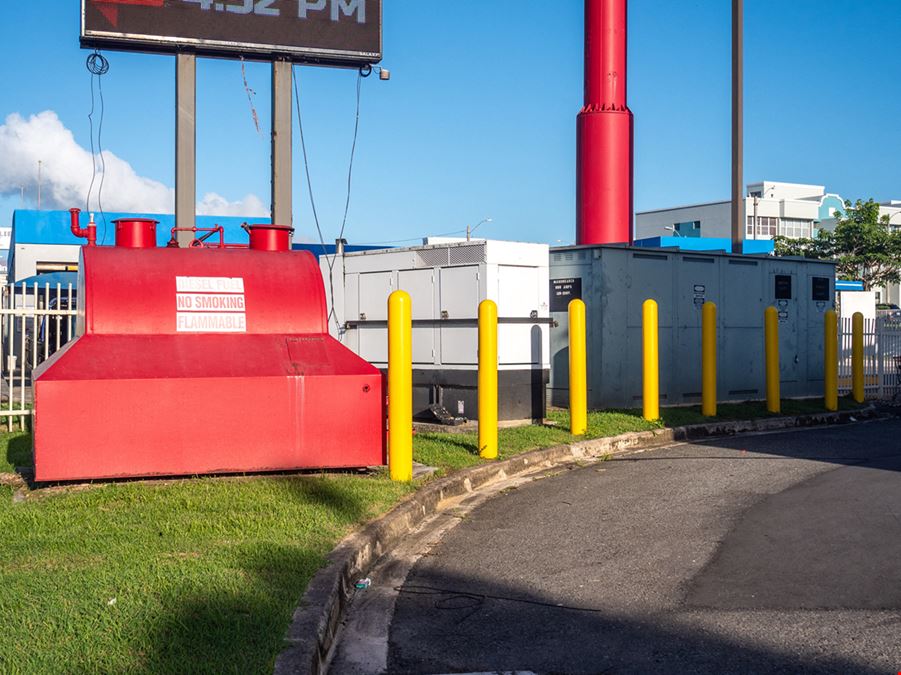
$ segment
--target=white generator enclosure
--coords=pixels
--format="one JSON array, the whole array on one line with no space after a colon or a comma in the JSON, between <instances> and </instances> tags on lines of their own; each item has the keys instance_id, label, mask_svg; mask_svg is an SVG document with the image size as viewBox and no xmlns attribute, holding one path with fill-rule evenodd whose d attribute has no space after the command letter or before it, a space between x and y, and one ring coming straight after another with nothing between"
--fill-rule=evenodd
<instances>
[{"instance_id":1,"label":"white generator enclosure","mask_svg":"<svg viewBox=\"0 0 901 675\"><path fill-rule=\"evenodd\" d=\"M478 306L483 299L493 299L498 305L499 419L543 419L546 410L545 389L549 376L549 249L548 245L488 240L473 240L412 247L356 252L320 258L320 265L325 284L331 334L362 357L384 371L387 367L387 300L391 292L400 289L410 294L412 305L414 416L421 418L433 417L429 407L438 403L452 415L477 420Z\"/></svg>"}]
</instances>

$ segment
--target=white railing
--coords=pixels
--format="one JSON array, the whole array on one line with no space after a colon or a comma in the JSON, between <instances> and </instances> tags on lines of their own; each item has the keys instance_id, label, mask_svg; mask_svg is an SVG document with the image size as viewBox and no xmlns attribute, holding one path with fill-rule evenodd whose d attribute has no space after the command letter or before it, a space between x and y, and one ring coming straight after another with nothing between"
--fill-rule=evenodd
<instances>
[{"instance_id":1,"label":"white railing","mask_svg":"<svg viewBox=\"0 0 901 675\"><path fill-rule=\"evenodd\" d=\"M16 427L24 430L26 419L31 415L33 374L35 368L74 337L76 308L75 290L71 284L10 284L3 287L0 302L0 428L4 424L9 432Z\"/></svg>"},{"instance_id":2,"label":"white railing","mask_svg":"<svg viewBox=\"0 0 901 675\"><path fill-rule=\"evenodd\" d=\"M864 374L865 394L866 398L883 399L901 398L901 320L888 316L880 316L875 319L865 319L863 332L864 346ZM839 330L839 394L846 394L851 391L851 369L852 325L850 317L842 317Z\"/></svg>"}]
</instances>

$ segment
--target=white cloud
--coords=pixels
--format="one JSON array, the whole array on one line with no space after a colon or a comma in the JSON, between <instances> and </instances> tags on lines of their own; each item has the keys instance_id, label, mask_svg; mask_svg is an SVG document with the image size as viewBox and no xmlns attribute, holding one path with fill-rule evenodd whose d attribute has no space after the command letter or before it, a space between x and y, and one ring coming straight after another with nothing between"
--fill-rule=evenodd
<instances>
[{"instance_id":1,"label":"white cloud","mask_svg":"<svg viewBox=\"0 0 901 675\"><path fill-rule=\"evenodd\" d=\"M71 131L64 126L55 112L48 110L26 118L16 113L9 115L0 127L0 195L18 195L22 187L34 202L38 186L38 162L41 161L41 180L42 208L65 209L84 206L91 179L91 153L76 142ZM105 164L103 192L104 210L143 213L171 213L174 209L174 190L160 182L137 174L129 163L109 151L104 151L101 156ZM207 193L197 206L197 214L257 216L267 215L268 211L259 198L251 194L238 201L232 202L215 193ZM93 188L91 205L95 208L102 168L99 154L95 156L98 174Z\"/></svg>"},{"instance_id":2,"label":"white cloud","mask_svg":"<svg viewBox=\"0 0 901 675\"><path fill-rule=\"evenodd\" d=\"M256 195L248 194L240 201L230 201L216 193L206 193L203 198L197 205L197 215L235 216L258 217L269 217L269 210Z\"/></svg>"}]
</instances>

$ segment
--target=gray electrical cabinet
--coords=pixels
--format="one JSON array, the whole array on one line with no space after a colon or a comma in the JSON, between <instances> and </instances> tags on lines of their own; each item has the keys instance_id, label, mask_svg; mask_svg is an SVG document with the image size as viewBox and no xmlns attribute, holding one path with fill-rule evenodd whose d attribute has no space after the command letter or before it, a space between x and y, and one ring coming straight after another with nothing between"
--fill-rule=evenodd
<instances>
[{"instance_id":1,"label":"gray electrical cabinet","mask_svg":"<svg viewBox=\"0 0 901 675\"><path fill-rule=\"evenodd\" d=\"M590 409L640 407L642 395L642 303L650 298L659 304L660 405L699 403L701 396L701 307L706 300L717 304L718 364L717 395L722 402L765 398L764 343L763 325L765 308L775 306L779 317L781 392L782 397L822 396L824 312L834 306L835 265L829 261L604 245L552 248L550 254L549 308L555 324L551 329L551 372L549 397L552 405L568 406L568 302L578 296L587 304L588 394Z\"/></svg>"},{"instance_id":2,"label":"gray electrical cabinet","mask_svg":"<svg viewBox=\"0 0 901 675\"><path fill-rule=\"evenodd\" d=\"M419 246L357 252L319 258L328 304L330 333L360 356L383 370L387 368L387 301L391 292L400 289L410 294L412 307L413 393L414 417L431 417L430 406L441 405L452 415L477 420L478 312L480 300L491 299L498 304L498 413L500 420L543 419L546 409L546 387L549 376L548 245L490 240L457 240Z\"/></svg>"}]
</instances>

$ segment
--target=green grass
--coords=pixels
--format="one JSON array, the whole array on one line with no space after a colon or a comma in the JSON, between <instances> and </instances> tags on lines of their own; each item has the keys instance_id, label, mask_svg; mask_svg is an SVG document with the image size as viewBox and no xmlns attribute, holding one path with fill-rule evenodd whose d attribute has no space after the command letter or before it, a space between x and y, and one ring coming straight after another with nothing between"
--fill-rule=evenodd
<instances>
[{"instance_id":1,"label":"green grass","mask_svg":"<svg viewBox=\"0 0 901 675\"><path fill-rule=\"evenodd\" d=\"M564 410L550 410L548 416L551 425L533 425L499 430L499 457L503 459L524 451L587 439L618 435L623 433L703 423L712 421L702 415L699 406L661 408L662 419L651 423L643 419L640 410L598 411L589 412L587 434L578 438L569 433L569 413ZM448 471L480 463L476 433L421 433L414 439L414 460ZM717 419L723 420L753 419L770 416L763 401L719 405ZM797 415L824 411L820 399L790 400L782 400L782 415ZM841 398L840 409L850 409L857 406L848 398Z\"/></svg>"},{"instance_id":2,"label":"green grass","mask_svg":"<svg viewBox=\"0 0 901 675\"><path fill-rule=\"evenodd\" d=\"M12 486L0 486L0 672L270 672L295 607L308 582L340 538L361 523L388 509L416 486L390 482L381 471L374 475L344 474L195 479L115 483L37 490L15 500ZM479 463L476 434L418 434L414 441L414 459L446 471ZM661 421L647 422L635 411L590 412L588 438L704 421L697 408L667 408ZM499 434L501 459L531 449L575 440L568 432L568 412L551 411L552 425L502 429ZM31 464L31 442L28 433L0 434L0 473ZM762 403L720 405L721 419L766 416ZM785 414L821 411L819 401L783 401Z\"/></svg>"},{"instance_id":3,"label":"green grass","mask_svg":"<svg viewBox=\"0 0 901 675\"><path fill-rule=\"evenodd\" d=\"M14 504L11 488L0 486L0 612L4 626L0 634L0 672L270 672L295 606L310 579L339 538L356 525L386 510L413 487L389 481L385 476L332 475L328 476L196 479L154 483L118 483L88 488L37 492Z\"/></svg>"},{"instance_id":4,"label":"green grass","mask_svg":"<svg viewBox=\"0 0 901 675\"><path fill-rule=\"evenodd\" d=\"M761 401L721 404L717 405L717 420L736 420L755 419L771 416L787 416L820 413L825 412L822 399L781 399L781 412L777 415L767 412L765 403ZM662 421L665 426L673 427L710 422L712 420L701 415L700 406L661 408ZM839 410L848 410L860 407L849 397L840 397L839 402Z\"/></svg>"},{"instance_id":5,"label":"green grass","mask_svg":"<svg viewBox=\"0 0 901 675\"><path fill-rule=\"evenodd\" d=\"M13 472L19 467L30 467L33 462L32 458L31 437L27 432L0 432L0 473Z\"/></svg>"},{"instance_id":6,"label":"green grass","mask_svg":"<svg viewBox=\"0 0 901 675\"><path fill-rule=\"evenodd\" d=\"M414 460L446 470L456 469L477 464L482 461L478 456L477 437L475 433L424 433L416 435L414 442ZM500 429L498 442L500 460L527 450L548 447L559 444L572 442L579 439L569 433L569 414L565 411L549 411L549 419L554 425L533 425ZM659 428L660 424L646 421L637 413L630 411L589 412L587 438L618 435L622 433Z\"/></svg>"}]
</instances>

